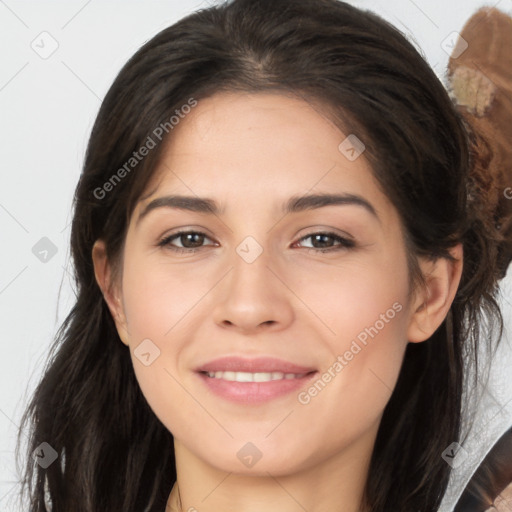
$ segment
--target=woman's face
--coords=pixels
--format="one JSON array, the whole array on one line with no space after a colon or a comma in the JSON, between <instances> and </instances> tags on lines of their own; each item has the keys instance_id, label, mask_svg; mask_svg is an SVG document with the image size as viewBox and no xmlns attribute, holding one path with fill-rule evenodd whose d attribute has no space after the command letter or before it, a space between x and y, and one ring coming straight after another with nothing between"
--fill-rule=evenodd
<instances>
[{"instance_id":1,"label":"woman's face","mask_svg":"<svg viewBox=\"0 0 512 512\"><path fill-rule=\"evenodd\" d=\"M151 408L180 444L206 463L227 472L280 475L303 470L357 445L372 445L384 407L395 387L415 310L409 302L409 279L405 245L397 211L377 185L361 147L348 133L343 133L305 101L276 93L242 94L222 93L201 101L175 125L157 173L134 212L126 235L117 324L123 342L129 345L137 380ZM215 204L215 214L203 207L205 199ZM316 195L338 197L336 201L309 198ZM170 197L188 197L176 207ZM177 236L178 230L193 234ZM236 359L214 362L222 357ZM213 377L199 371L207 369Z\"/></svg>"}]
</instances>

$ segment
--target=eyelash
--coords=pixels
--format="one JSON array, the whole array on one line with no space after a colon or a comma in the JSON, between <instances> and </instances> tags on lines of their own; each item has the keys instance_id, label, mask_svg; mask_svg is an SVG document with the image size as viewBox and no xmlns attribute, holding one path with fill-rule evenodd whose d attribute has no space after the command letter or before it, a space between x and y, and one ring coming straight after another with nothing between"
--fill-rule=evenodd
<instances>
[{"instance_id":1,"label":"eyelash","mask_svg":"<svg viewBox=\"0 0 512 512\"><path fill-rule=\"evenodd\" d=\"M356 245L354 241L350 239L342 237L332 232L314 232L302 237L298 240L299 242L312 237L320 235L331 237L341 244L327 249L316 248L305 248L309 251L325 253L333 252L341 250L348 250L354 248ZM195 253L204 246L196 248L183 248L170 245L172 240L179 238L183 235L188 234L200 235L209 238L205 233L197 231L191 231L183 230L175 233L164 238L157 243L158 247L168 247L169 249L178 253Z\"/></svg>"}]
</instances>

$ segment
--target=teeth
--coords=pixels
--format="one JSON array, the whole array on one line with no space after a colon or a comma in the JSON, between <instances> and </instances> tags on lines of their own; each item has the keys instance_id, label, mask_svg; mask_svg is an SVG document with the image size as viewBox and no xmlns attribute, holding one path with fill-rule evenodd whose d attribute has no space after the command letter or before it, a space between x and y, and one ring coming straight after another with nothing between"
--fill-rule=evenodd
<instances>
[{"instance_id":1,"label":"teeth","mask_svg":"<svg viewBox=\"0 0 512 512\"><path fill-rule=\"evenodd\" d=\"M307 374L297 374L289 373L285 374L281 372L260 372L252 373L246 372L218 371L216 372L207 372L208 377L213 378L239 382L266 382L274 380L291 379L300 378Z\"/></svg>"}]
</instances>

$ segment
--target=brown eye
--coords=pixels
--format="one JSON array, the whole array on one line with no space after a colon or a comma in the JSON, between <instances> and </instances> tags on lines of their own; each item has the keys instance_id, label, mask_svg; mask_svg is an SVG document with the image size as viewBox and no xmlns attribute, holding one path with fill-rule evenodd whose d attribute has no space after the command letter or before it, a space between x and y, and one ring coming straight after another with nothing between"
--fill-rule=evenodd
<instances>
[{"instance_id":1,"label":"brown eye","mask_svg":"<svg viewBox=\"0 0 512 512\"><path fill-rule=\"evenodd\" d=\"M194 252L203 246L204 240L209 239L205 233L193 231L181 231L166 237L159 242L157 246L163 247L167 247L172 250L179 252ZM181 247L173 244L174 240L179 240L181 244Z\"/></svg>"},{"instance_id":2,"label":"brown eye","mask_svg":"<svg viewBox=\"0 0 512 512\"><path fill-rule=\"evenodd\" d=\"M349 249L355 247L355 242L350 239L342 237L334 233L328 232L320 232L307 235L301 238L299 242L304 240L311 239L312 247L307 248L314 251L323 252L327 252L345 249Z\"/></svg>"}]
</instances>

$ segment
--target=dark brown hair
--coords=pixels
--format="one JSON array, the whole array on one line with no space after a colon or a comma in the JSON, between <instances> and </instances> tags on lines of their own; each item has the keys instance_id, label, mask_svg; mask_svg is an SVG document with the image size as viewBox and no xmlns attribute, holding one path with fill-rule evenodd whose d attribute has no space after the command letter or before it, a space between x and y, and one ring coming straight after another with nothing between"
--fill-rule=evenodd
<instances>
[{"instance_id":1,"label":"dark brown hair","mask_svg":"<svg viewBox=\"0 0 512 512\"><path fill-rule=\"evenodd\" d=\"M500 311L495 301L497 236L478 195L473 135L457 113L441 83L420 54L399 31L377 16L334 0L237 0L191 14L149 40L123 67L105 97L90 136L83 170L75 192L71 242L77 300L58 333L44 373L24 416L22 425L31 424L29 454L42 442L48 442L60 455L60 461L44 470L28 459L24 480L32 512L43 512L45 478L53 512L162 511L176 477L172 436L149 407L135 378L129 352L119 339L115 325L94 276L91 252L96 239L105 239L109 259L120 264L129 217L153 173L162 152L163 143L157 146L103 197L94 194L134 155L156 128L193 97L197 102L220 91L260 92L272 90L295 94L328 107L345 133L353 133L367 145L365 154L381 187L399 212L413 264L418 257L449 258L449 249L459 242L464 246L464 267L461 282L447 319L427 342L408 345L397 385L384 412L374 450L366 488L366 500L373 512L436 511L445 490L450 469L441 456L444 449L459 438L461 398L466 361L474 358L483 314L491 324L501 325Z\"/></svg>"}]
</instances>

